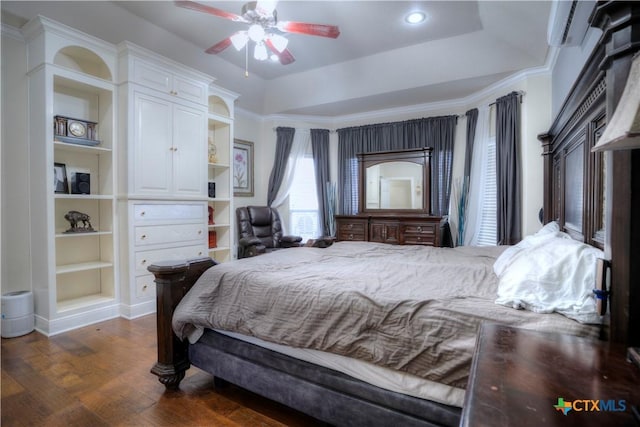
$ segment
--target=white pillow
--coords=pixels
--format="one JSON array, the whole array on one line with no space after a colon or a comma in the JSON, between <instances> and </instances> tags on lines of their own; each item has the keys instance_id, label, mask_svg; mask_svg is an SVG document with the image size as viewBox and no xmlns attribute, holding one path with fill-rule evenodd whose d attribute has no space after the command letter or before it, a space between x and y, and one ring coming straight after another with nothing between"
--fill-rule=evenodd
<instances>
[{"instance_id":1,"label":"white pillow","mask_svg":"<svg viewBox=\"0 0 640 427\"><path fill-rule=\"evenodd\" d=\"M559 225L554 221L547 224L534 234L526 237L517 244L506 249L496 260L494 264L494 271L499 277L503 272L504 270L521 251L543 243L548 240L557 237L570 239L570 236L560 231Z\"/></svg>"},{"instance_id":2,"label":"white pillow","mask_svg":"<svg viewBox=\"0 0 640 427\"><path fill-rule=\"evenodd\" d=\"M569 238L563 233L552 233L535 234L523 240L528 240L513 255L494 268L499 280L496 303L517 308L522 308L541 313L558 312L570 318L585 323L601 323L601 317L597 314L595 298L592 291L595 283L596 259L603 257L603 251Z\"/></svg>"}]
</instances>

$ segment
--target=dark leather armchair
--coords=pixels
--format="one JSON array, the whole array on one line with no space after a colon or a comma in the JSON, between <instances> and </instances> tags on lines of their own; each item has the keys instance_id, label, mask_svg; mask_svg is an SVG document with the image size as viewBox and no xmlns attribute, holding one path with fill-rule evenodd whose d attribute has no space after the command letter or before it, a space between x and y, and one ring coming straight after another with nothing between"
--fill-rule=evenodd
<instances>
[{"instance_id":1,"label":"dark leather armchair","mask_svg":"<svg viewBox=\"0 0 640 427\"><path fill-rule=\"evenodd\" d=\"M238 258L244 258L253 256L283 248L298 247L303 237L297 236L284 236L279 212L274 208L266 206L248 206L246 207L240 207L236 209L237 222L239 231L238 254Z\"/></svg>"}]
</instances>

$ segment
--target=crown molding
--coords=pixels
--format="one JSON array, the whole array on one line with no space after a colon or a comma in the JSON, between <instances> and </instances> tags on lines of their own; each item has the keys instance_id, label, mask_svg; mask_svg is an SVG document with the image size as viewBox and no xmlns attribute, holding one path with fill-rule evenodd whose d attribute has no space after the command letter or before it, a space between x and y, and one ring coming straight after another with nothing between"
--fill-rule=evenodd
<instances>
[{"instance_id":1,"label":"crown molding","mask_svg":"<svg viewBox=\"0 0 640 427\"><path fill-rule=\"evenodd\" d=\"M10 25L2 23L0 26L1 33L3 37L8 37L13 39L24 43L26 41L20 29Z\"/></svg>"}]
</instances>

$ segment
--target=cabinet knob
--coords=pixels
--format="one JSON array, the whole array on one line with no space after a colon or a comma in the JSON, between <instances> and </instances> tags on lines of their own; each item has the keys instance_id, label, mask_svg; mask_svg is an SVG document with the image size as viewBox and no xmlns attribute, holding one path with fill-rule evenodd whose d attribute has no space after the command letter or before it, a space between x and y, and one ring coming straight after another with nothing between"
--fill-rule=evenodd
<instances>
[{"instance_id":1,"label":"cabinet knob","mask_svg":"<svg viewBox=\"0 0 640 427\"><path fill-rule=\"evenodd\" d=\"M422 227L420 226L418 226L417 229L418 232L422 232Z\"/></svg>"},{"instance_id":2,"label":"cabinet knob","mask_svg":"<svg viewBox=\"0 0 640 427\"><path fill-rule=\"evenodd\" d=\"M198 230L198 235L201 235L202 234L202 230Z\"/></svg>"},{"instance_id":3,"label":"cabinet knob","mask_svg":"<svg viewBox=\"0 0 640 427\"><path fill-rule=\"evenodd\" d=\"M354 228L353 227L353 224L348 224L347 228L350 229Z\"/></svg>"},{"instance_id":4,"label":"cabinet knob","mask_svg":"<svg viewBox=\"0 0 640 427\"><path fill-rule=\"evenodd\" d=\"M148 287L149 286L145 284L144 286L143 284L142 290L145 291L146 291Z\"/></svg>"},{"instance_id":5,"label":"cabinet knob","mask_svg":"<svg viewBox=\"0 0 640 427\"><path fill-rule=\"evenodd\" d=\"M198 256L204 255L203 254L201 250L199 253L198 251Z\"/></svg>"},{"instance_id":6,"label":"cabinet knob","mask_svg":"<svg viewBox=\"0 0 640 427\"><path fill-rule=\"evenodd\" d=\"M141 211L140 214L141 217L145 216L146 212L145 211Z\"/></svg>"},{"instance_id":7,"label":"cabinet knob","mask_svg":"<svg viewBox=\"0 0 640 427\"><path fill-rule=\"evenodd\" d=\"M354 237L353 234L349 234L348 238L349 240L353 240Z\"/></svg>"},{"instance_id":8,"label":"cabinet knob","mask_svg":"<svg viewBox=\"0 0 640 427\"><path fill-rule=\"evenodd\" d=\"M142 235L141 236L141 240L144 240L148 237L144 234Z\"/></svg>"},{"instance_id":9,"label":"cabinet knob","mask_svg":"<svg viewBox=\"0 0 640 427\"><path fill-rule=\"evenodd\" d=\"M176 95L178 94L177 91L172 90L171 89L170 94L175 96Z\"/></svg>"},{"instance_id":10,"label":"cabinet knob","mask_svg":"<svg viewBox=\"0 0 640 427\"><path fill-rule=\"evenodd\" d=\"M141 264L144 265L147 263L147 260L145 259L141 261Z\"/></svg>"}]
</instances>

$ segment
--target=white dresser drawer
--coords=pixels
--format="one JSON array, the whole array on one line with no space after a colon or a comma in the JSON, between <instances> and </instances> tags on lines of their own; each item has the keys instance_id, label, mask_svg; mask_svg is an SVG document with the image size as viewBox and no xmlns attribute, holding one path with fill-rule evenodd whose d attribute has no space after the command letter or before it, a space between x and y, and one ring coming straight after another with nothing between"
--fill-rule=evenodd
<instances>
[{"instance_id":1,"label":"white dresser drawer","mask_svg":"<svg viewBox=\"0 0 640 427\"><path fill-rule=\"evenodd\" d=\"M155 289L156 284L155 283L153 274L147 274L147 275L136 277L136 298L141 299L149 299L154 298L156 294Z\"/></svg>"},{"instance_id":2,"label":"white dresser drawer","mask_svg":"<svg viewBox=\"0 0 640 427\"><path fill-rule=\"evenodd\" d=\"M139 251L135 253L135 274L140 275L149 274L147 268L152 264L159 261L176 260L184 260L202 257L207 255L206 245L197 245L193 246L186 246L155 250Z\"/></svg>"},{"instance_id":3,"label":"white dresser drawer","mask_svg":"<svg viewBox=\"0 0 640 427\"><path fill-rule=\"evenodd\" d=\"M189 242L199 243L204 242L207 235L204 223L199 224L177 224L169 225L143 226L135 227L134 237L136 247L160 244L171 244Z\"/></svg>"},{"instance_id":4,"label":"white dresser drawer","mask_svg":"<svg viewBox=\"0 0 640 427\"><path fill-rule=\"evenodd\" d=\"M137 204L133 206L135 224L142 224L151 222L183 221L200 221L204 222L206 218L206 208L204 203L199 204Z\"/></svg>"}]
</instances>

